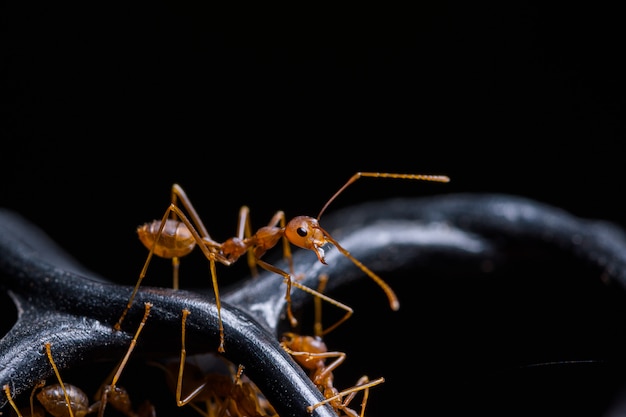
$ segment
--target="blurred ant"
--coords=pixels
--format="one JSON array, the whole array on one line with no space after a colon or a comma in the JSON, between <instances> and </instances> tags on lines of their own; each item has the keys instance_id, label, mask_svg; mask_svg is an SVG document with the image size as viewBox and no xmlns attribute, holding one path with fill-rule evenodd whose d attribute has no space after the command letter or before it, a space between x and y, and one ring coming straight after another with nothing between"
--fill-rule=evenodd
<instances>
[{"instance_id":1,"label":"blurred ant","mask_svg":"<svg viewBox=\"0 0 626 417\"><path fill-rule=\"evenodd\" d=\"M44 344L47 357L58 380L58 384L45 385L45 381L40 381L33 389L30 396L30 417L43 417L45 413L39 406L34 403L35 392L39 390L36 397L45 410L54 417L83 417L98 411L98 417L103 417L106 404L110 403L116 410L122 413L127 417L155 417L156 413L153 406L147 402L137 411L133 411L129 395L125 389L116 385L129 358L136 345L139 335L145 324L149 315L152 304L146 302L144 315L124 357L118 366L110 384L101 387L102 393L96 397L101 398L90 405L88 397L85 392L75 385L64 383L52 355L50 341ZM23 417L22 412L15 403L12 398L9 386L7 383L3 388L10 403L18 417Z\"/></svg>"},{"instance_id":2,"label":"blurred ant","mask_svg":"<svg viewBox=\"0 0 626 417\"><path fill-rule=\"evenodd\" d=\"M156 362L152 364L163 369L166 373L169 385L175 393L175 399L178 407L189 405L204 417L221 417L225 416L238 417L278 417L277 413L255 384L243 374L244 366L240 364L235 372L232 363L227 363L228 373L216 372L205 372L199 367L188 362L186 355L185 341L186 335L186 320L190 312L184 308L182 315L181 353L177 371L170 366L175 364L164 365ZM183 382L194 386L191 392L183 396ZM211 356L224 361L220 364L226 364L226 360L220 356ZM205 410L198 406L198 402L205 403Z\"/></svg>"},{"instance_id":3,"label":"blurred ant","mask_svg":"<svg viewBox=\"0 0 626 417\"><path fill-rule=\"evenodd\" d=\"M249 216L249 207L243 206L240 210L236 236L228 239L222 243L213 240L183 189L177 183L172 186L170 203L161 220L156 220L139 227L138 232L140 240L149 250L148 256L127 304L114 328L119 331L123 320L131 306L153 255L173 260L173 287L178 289L178 274L180 258L190 253L197 244L209 262L217 308L220 336L219 352L224 352L224 341L220 301L215 262L230 266L246 253L252 275L257 276L256 264L268 271L281 275L287 285L285 299L287 303L287 315L293 327L298 324L292 312L290 295L292 285L347 311L346 315L342 321L346 320L352 312L350 308L301 284L292 278L294 271L290 248L290 244L315 252L320 262L326 265L323 246L330 243L379 285L387 295L391 307L394 311L399 309L399 302L396 295L386 282L355 258L319 225L319 220L326 209L347 187L362 177L408 179L441 182L449 182L448 176L365 172L358 172L351 177L325 204L316 218L305 216L298 216L287 222L283 211L277 211L268 224L252 234ZM283 256L288 261L290 274L260 259L269 250L278 244L283 239ZM191 220L186 216L178 203L179 199Z\"/></svg>"},{"instance_id":4,"label":"blurred ant","mask_svg":"<svg viewBox=\"0 0 626 417\"><path fill-rule=\"evenodd\" d=\"M294 357L296 362L308 372L311 379L324 395L325 400L306 408L311 414L316 408L329 403L338 414L353 417L363 417L369 396L369 388L384 382L384 377L371 381L366 375L362 376L353 387L340 391L335 388L333 372L346 358L346 352L329 351L321 336L329 330L323 332L321 322L321 304L316 298L315 303L315 336L302 335L292 332L284 333L280 343L284 350ZM359 391L363 391L363 397L360 414L348 406ZM329 277L324 273L320 278L318 289L321 293ZM330 364L326 364L326 359L335 358Z\"/></svg>"}]
</instances>

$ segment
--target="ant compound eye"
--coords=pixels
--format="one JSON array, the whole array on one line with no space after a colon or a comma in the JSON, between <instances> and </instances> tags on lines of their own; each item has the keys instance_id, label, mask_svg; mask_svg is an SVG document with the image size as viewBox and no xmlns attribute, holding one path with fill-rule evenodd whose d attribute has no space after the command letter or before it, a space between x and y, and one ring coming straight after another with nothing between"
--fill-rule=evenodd
<instances>
[{"instance_id":1,"label":"ant compound eye","mask_svg":"<svg viewBox=\"0 0 626 417\"><path fill-rule=\"evenodd\" d=\"M297 234L301 237L306 237L307 235L307 229L301 227L297 229Z\"/></svg>"}]
</instances>

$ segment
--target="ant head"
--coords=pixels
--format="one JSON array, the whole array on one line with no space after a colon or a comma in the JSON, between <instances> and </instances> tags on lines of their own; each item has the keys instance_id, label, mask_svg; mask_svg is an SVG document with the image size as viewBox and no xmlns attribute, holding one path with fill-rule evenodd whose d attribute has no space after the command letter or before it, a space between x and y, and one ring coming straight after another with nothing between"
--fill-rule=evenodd
<instances>
[{"instance_id":1,"label":"ant head","mask_svg":"<svg viewBox=\"0 0 626 417\"><path fill-rule=\"evenodd\" d=\"M321 248L329 241L325 232L319 225L317 219L307 216L298 216L289 221L285 229L285 236L290 243L301 248L314 251L321 263L326 264L324 257L324 250Z\"/></svg>"}]
</instances>

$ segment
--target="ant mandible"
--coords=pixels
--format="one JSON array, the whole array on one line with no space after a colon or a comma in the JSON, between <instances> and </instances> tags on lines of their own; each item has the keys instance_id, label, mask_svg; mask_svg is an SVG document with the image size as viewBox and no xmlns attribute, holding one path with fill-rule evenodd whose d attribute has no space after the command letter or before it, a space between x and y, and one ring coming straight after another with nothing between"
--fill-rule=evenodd
<instances>
[{"instance_id":1,"label":"ant mandible","mask_svg":"<svg viewBox=\"0 0 626 417\"><path fill-rule=\"evenodd\" d=\"M45 381L36 384L31 393L30 402L30 417L43 416L43 411L38 409L34 404L33 398L36 390L41 388L36 396L40 404L54 417L83 417L98 411L98 417L103 417L106 404L111 403L114 408L128 417L154 417L156 414L152 405L147 403L138 411L133 410L128 392L123 388L116 385L135 347L140 334L148 318L152 304L146 302L144 315L124 357L118 366L110 384L103 386L99 400L90 405L89 400L84 391L75 385L64 383L53 357L50 341L44 344L46 354L59 383L45 386ZM3 388L10 403L18 417L23 417L22 413L12 398L8 383Z\"/></svg>"},{"instance_id":2,"label":"ant mandible","mask_svg":"<svg viewBox=\"0 0 626 417\"><path fill-rule=\"evenodd\" d=\"M326 202L316 218L308 216L297 216L287 222L283 211L277 211L268 224L252 234L249 217L249 208L245 206L240 208L237 236L228 239L222 243L213 240L183 189L177 183L172 186L171 201L161 220L156 220L139 227L137 231L142 242L150 251L126 306L114 328L119 330L126 314L132 306L134 298L142 281L146 274L148 266L154 254L160 257L172 259L173 269L173 286L178 289L178 271L180 258L188 254L198 245L206 258L210 261L210 268L218 315L218 321L220 336L219 352L224 352L224 332L221 317L221 308L215 262L230 266L246 253L252 274L256 276L256 265L282 276L287 286L285 298L287 305L287 315L293 327L298 325L291 308L291 289L292 285L332 304L343 309L347 312L341 322L346 320L352 313L352 309L300 283L292 278L294 272L290 244L315 252L319 261L326 265L323 246L329 243L335 246L339 251L379 285L387 295L391 308L395 311L399 309L399 302L397 296L386 282L354 257L320 226L319 220L329 205L351 184L363 177L406 179L440 182L449 182L449 177L440 175L405 174L393 173L357 172ZM283 255L288 261L291 274L259 259L269 250L278 244L283 239ZM178 199L188 213L189 219L178 204Z\"/></svg>"}]
</instances>

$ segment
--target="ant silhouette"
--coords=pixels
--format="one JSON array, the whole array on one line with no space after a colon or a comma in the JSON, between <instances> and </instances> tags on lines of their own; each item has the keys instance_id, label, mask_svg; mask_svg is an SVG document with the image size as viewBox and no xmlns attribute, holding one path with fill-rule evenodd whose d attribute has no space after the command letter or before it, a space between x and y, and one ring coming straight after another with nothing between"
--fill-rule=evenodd
<instances>
[{"instance_id":1,"label":"ant silhouette","mask_svg":"<svg viewBox=\"0 0 626 417\"><path fill-rule=\"evenodd\" d=\"M35 391L39 390L36 397L45 410L54 417L82 417L97 412L99 417L103 417L107 402L111 404L114 408L128 417L156 417L154 407L147 402L137 411L133 410L128 392L123 388L116 385L136 345L139 336L148 318L152 304L146 302L144 315L124 357L118 366L110 384L101 387L101 393L97 395L100 399L90 405L88 397L83 390L72 384L64 383L53 357L50 341L44 344L46 354L58 381L58 384L46 385L45 381L40 381L33 389L30 396L30 417L43 417L45 413L40 407L34 404ZM5 384L3 388L12 407L18 417L23 417L22 412L12 398L9 385Z\"/></svg>"},{"instance_id":2,"label":"ant silhouette","mask_svg":"<svg viewBox=\"0 0 626 417\"><path fill-rule=\"evenodd\" d=\"M406 179L440 182L449 182L449 177L440 175L430 175L366 172L357 172L326 202L316 218L308 216L297 216L287 222L283 211L277 211L268 224L252 234L251 230L248 206L243 206L240 210L236 236L232 237L221 243L212 239L188 197L180 185L174 184L171 191L171 201L161 220L156 220L139 227L137 231L141 241L150 251L126 306L114 328L119 330L126 314L132 306L134 298L144 278L153 255L172 260L173 270L173 286L178 289L178 274L180 258L190 253L197 245L210 262L210 268L218 315L220 337L219 352L224 352L224 332L221 317L221 306L217 281L216 262L229 266L236 262L242 255L247 254L248 263L253 276L257 275L257 265L268 271L281 275L287 287L285 296L288 317L293 327L297 326L297 321L292 312L291 303L291 287L296 287L345 310L346 314L340 322L345 321L353 313L351 308L300 283L298 278L294 278L293 264L291 255L290 244L315 252L319 261L326 265L323 246L330 243L380 286L387 296L391 307L394 311L399 309L399 302L395 293L385 281L355 258L319 225L319 220L329 205L351 184L363 177ZM260 259L267 251L276 246L283 239L283 256L288 261L290 274ZM183 212L183 208L187 211L188 216ZM182 207L178 204L179 199Z\"/></svg>"},{"instance_id":3,"label":"ant silhouette","mask_svg":"<svg viewBox=\"0 0 626 417\"><path fill-rule=\"evenodd\" d=\"M284 332L280 343L284 350L290 354L299 365L309 372L309 377L324 395L325 400L306 408L311 413L317 408L325 404L331 405L337 414L353 417L363 417L369 396L369 388L384 382L383 377L370 381L366 375L362 376L353 387L340 391L334 387L334 378L333 371L346 360L346 352L329 351L321 335L329 332L322 329L321 316L321 302L315 298L315 320L314 324L315 336L301 335L294 332ZM348 406L359 391L363 391L363 397L360 414ZM328 280L328 275L322 274L319 278L318 292L322 292ZM333 358L335 359L328 365L325 360Z\"/></svg>"},{"instance_id":4,"label":"ant silhouette","mask_svg":"<svg viewBox=\"0 0 626 417\"><path fill-rule=\"evenodd\" d=\"M228 369L228 373L218 372L204 372L200 367L190 363L187 359L185 343L186 335L186 320L191 311L183 308L181 324L181 353L177 373L172 367L173 363L166 365L154 362L151 364L164 370L169 384L175 394L176 403L178 407L189 405L204 417L278 417L277 413L256 385L243 374L245 368L240 364L235 372L233 364L220 356L212 355L216 358L224 361ZM194 389L183 397L183 383L188 384L193 383ZM198 401L204 403L206 410L197 405Z\"/></svg>"}]
</instances>

